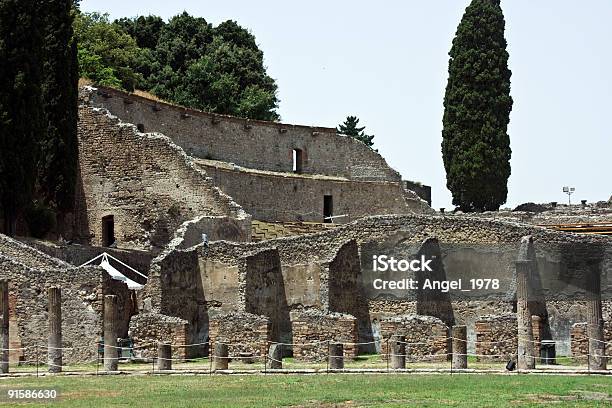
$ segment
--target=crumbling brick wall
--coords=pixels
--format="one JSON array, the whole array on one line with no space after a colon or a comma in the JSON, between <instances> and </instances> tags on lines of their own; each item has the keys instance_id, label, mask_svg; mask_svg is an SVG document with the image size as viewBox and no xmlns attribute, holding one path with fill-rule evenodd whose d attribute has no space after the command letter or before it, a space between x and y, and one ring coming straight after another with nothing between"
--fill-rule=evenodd
<instances>
[{"instance_id":1,"label":"crumbling brick wall","mask_svg":"<svg viewBox=\"0 0 612 408\"><path fill-rule=\"evenodd\" d=\"M111 280L110 276L102 269L98 267L70 268L61 269L47 268L41 269L28 267L18 262L0 255L0 278L9 280L11 326L14 330L10 335L14 348L27 347L20 352L13 353L12 360L19 359L33 364L37 357L41 362L46 360L46 348L42 346L37 349L35 345L44 345L47 341L48 313L48 298L47 289L53 286L62 288L62 346L70 349L64 350L64 364L88 362L95 360L97 351L97 343L103 331L103 295L116 293L123 295L129 292L125 284ZM119 302L119 310L126 310L126 304ZM124 315L120 320L122 325L126 323ZM120 300L126 298L120 295Z\"/></svg>"},{"instance_id":2,"label":"crumbling brick wall","mask_svg":"<svg viewBox=\"0 0 612 408\"><path fill-rule=\"evenodd\" d=\"M319 311L314 308L291 312L291 317L293 337L293 355L295 359L306 361L322 361L328 357L328 348L329 342L342 342L344 346L344 356L351 359L356 357L358 353L358 332L356 319L352 315L337 313L327 313Z\"/></svg>"},{"instance_id":3,"label":"crumbling brick wall","mask_svg":"<svg viewBox=\"0 0 612 408\"><path fill-rule=\"evenodd\" d=\"M518 334L517 317L514 315L486 316L482 316L479 320L475 322L476 342L476 352L478 360L508 360L517 353L518 343Z\"/></svg>"},{"instance_id":4,"label":"crumbling brick wall","mask_svg":"<svg viewBox=\"0 0 612 408\"><path fill-rule=\"evenodd\" d=\"M153 357L157 356L157 347L159 342L164 342L172 345L172 358L182 359L202 355L209 349L206 344L186 346L191 344L190 327L189 323L185 320L178 318L156 313L144 313L133 316L130 322L130 331L134 344L136 356L147 357Z\"/></svg>"},{"instance_id":5,"label":"crumbling brick wall","mask_svg":"<svg viewBox=\"0 0 612 408\"><path fill-rule=\"evenodd\" d=\"M114 235L120 247L147 249L151 247L162 247L172 239L174 232L182 223L199 215L230 216L242 221L250 229L250 219L238 205L214 186L205 173L194 165L181 149L163 135L140 133L134 125L123 123L103 110L81 105L79 109L79 148L80 170L84 204L76 207L86 211L86 225L81 226L87 242L96 245L103 244L102 217L114 216Z\"/></svg>"},{"instance_id":6,"label":"crumbling brick wall","mask_svg":"<svg viewBox=\"0 0 612 408\"><path fill-rule=\"evenodd\" d=\"M211 354L214 354L215 344L222 343L228 344L228 356L236 358L248 355L264 360L267 353L267 349L271 341L271 332L270 322L267 317L244 312L231 312L227 313L222 313L212 316L210 320L209 327L211 350Z\"/></svg>"},{"instance_id":7,"label":"crumbling brick wall","mask_svg":"<svg viewBox=\"0 0 612 408\"><path fill-rule=\"evenodd\" d=\"M571 354L575 361L582 362L586 361L589 350L589 345L587 331L587 323L581 322L573 325L571 329ZM604 341L607 341L605 352L606 356L612 355L612 321L604 321Z\"/></svg>"},{"instance_id":8,"label":"crumbling brick wall","mask_svg":"<svg viewBox=\"0 0 612 408\"><path fill-rule=\"evenodd\" d=\"M388 342L393 335L398 335L405 336L406 346L407 361L422 361L426 362L437 361L446 361L449 350L448 329L446 325L439 319L431 316L406 315L383 319L380 322L381 346L381 356L384 360L390 352Z\"/></svg>"},{"instance_id":9,"label":"crumbling brick wall","mask_svg":"<svg viewBox=\"0 0 612 408\"><path fill-rule=\"evenodd\" d=\"M416 216L384 216L370 217L324 232L302 236L289 237L254 243L211 242L208 246L200 245L187 250L171 251L156 260L152 268L152 276L157 264L165 270L161 283L152 285L144 291L158 291L161 297L164 279L181 284L187 281L184 275L189 272L194 274L190 286L179 286L175 292L169 291L164 301L178 313L188 309L192 303L181 301L186 296L193 296L194 301L206 306L206 312L239 310L245 307L241 297L239 273L241 259L266 250L278 250L285 294L288 309L296 311L302 308L313 308L323 312L329 310L329 264L337 265L342 275L351 264L340 260L350 251L340 250L353 240L357 243L361 260L362 277L361 284L368 302L370 322L379 321L397 314L410 314L416 312L415 300L399 296L380 296L379 292L365 290L376 274L371 271L372 254L366 250L370 242L382 242L381 249L405 246L417 248L426 237L438 237L444 260L452 259L452 265L445 265L448 279L465 278L466 273L473 273L477 277L499 278L502 289L492 299L456 300L452 302L457 324L468 324L469 347L479 335L499 340L493 334L485 335L485 331L498 330L493 323L481 322L484 326L479 329L475 326L481 315L491 313L506 313L512 311L512 273L521 236L533 235L538 256L538 264L552 272L575 273L581 272L567 262L565 256L576 245L598 246L608 242L605 237L582 236L551 231L533 227L498 221L457 217L428 217ZM557 307L549 316L555 323L552 338L561 342L569 335L558 322L562 320L575 322L580 313L571 316ZM478 354L514 354L515 346L506 349L489 351L470 349ZM333 299L338 305L350 307L353 299ZM293 332L282 338L283 342L292 343L297 335ZM601 274L609 273L609 250ZM516 332L516 322L498 329ZM188 291L197 287L197 275L201 283L200 294Z\"/></svg>"}]
</instances>

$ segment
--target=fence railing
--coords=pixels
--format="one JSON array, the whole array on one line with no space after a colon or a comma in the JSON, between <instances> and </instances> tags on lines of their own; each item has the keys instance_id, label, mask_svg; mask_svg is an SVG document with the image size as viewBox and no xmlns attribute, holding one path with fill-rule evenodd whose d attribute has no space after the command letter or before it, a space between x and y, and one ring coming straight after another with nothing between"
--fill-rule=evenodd
<instances>
[{"instance_id":1,"label":"fence railing","mask_svg":"<svg viewBox=\"0 0 612 408\"><path fill-rule=\"evenodd\" d=\"M20 352L34 357L17 363L9 361L9 373L42 375L51 370L74 373L105 374L104 361L118 360L120 372L137 372L158 373L171 372L224 373L232 370L271 373L281 370L286 371L317 373L326 373L339 371L392 372L415 370L431 370L452 372L473 371L499 371L507 368L496 369L490 365L517 360L517 341L541 344L541 340L530 340L518 338L494 341L478 341L448 336L445 341L467 342L474 350L479 345L495 346L508 351L485 353L468 352L460 353L447 350L426 354L413 350L418 346L431 346L434 341L402 341L389 338L367 342L347 342L332 340L323 340L305 343L265 342L265 353L229 353L241 347L249 347L254 350L261 350L261 346L253 343L209 342L186 344L169 344L169 354L162 354L160 344L168 344L156 341L129 347L107 345L104 347L120 349L135 357L147 350L151 357L137 357L129 359L105 356L99 352L100 347L98 342L89 345L55 348L42 343L18 348L0 348L3 357L12 352ZM588 362L591 357L607 360L612 357L604 352L612 342L586 337L584 341L599 343L603 348L595 353L588 352L570 356L557 357L557 362L562 361L566 364L552 365L561 368L558 372L574 371L591 373ZM284 360L283 353L297 346L319 346L318 359L314 361L303 361L298 358L290 360L289 368L277 368L289 360ZM88 350L97 358L73 363L54 364L46 359L49 350L61 350L65 357L77 350ZM173 350L208 346L216 355L197 357L178 356ZM344 353L344 347L374 345L380 352L374 354L349 356ZM464 356L468 358L467 367L453 367L453 356ZM393 367L394 357L403 357L405 367ZM397 353L393 351L392 342L405 347L405 352ZM282 350L271 356L271 346L279 346ZM332 345L341 345L342 352L332 352ZM524 357L538 361L542 358L534 355ZM557 341L554 343L570 345L570 341ZM349 362L350 368L344 365L345 360ZM6 364L7 360L0 360L0 364ZM587 363L586 369L578 365ZM237 363L236 368L228 363ZM604 372L612 374L612 369ZM549 371L552 366L547 364ZM341 367L337 368L340 360Z\"/></svg>"}]
</instances>

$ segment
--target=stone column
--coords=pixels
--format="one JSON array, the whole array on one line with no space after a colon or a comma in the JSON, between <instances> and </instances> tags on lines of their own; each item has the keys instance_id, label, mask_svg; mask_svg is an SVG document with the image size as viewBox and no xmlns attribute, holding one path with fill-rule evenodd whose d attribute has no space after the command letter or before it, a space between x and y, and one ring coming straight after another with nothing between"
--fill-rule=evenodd
<instances>
[{"instance_id":1,"label":"stone column","mask_svg":"<svg viewBox=\"0 0 612 408\"><path fill-rule=\"evenodd\" d=\"M282 369L282 344L271 344L269 348L268 359L268 368L273 369Z\"/></svg>"},{"instance_id":2,"label":"stone column","mask_svg":"<svg viewBox=\"0 0 612 408\"><path fill-rule=\"evenodd\" d=\"M329 346L329 369L343 369L344 367L343 343L336 343L332 342Z\"/></svg>"},{"instance_id":3,"label":"stone column","mask_svg":"<svg viewBox=\"0 0 612 408\"><path fill-rule=\"evenodd\" d=\"M467 326L452 326L452 364L453 368L458 369L467 369Z\"/></svg>"},{"instance_id":4,"label":"stone column","mask_svg":"<svg viewBox=\"0 0 612 408\"><path fill-rule=\"evenodd\" d=\"M9 373L9 298L8 280L0 280L0 312L1 316L0 329L0 373Z\"/></svg>"},{"instance_id":5,"label":"stone column","mask_svg":"<svg viewBox=\"0 0 612 408\"><path fill-rule=\"evenodd\" d=\"M606 370L607 363L605 355L606 345L604 341L604 335L601 302L601 288L599 268L591 268L590 276L587 274L587 331L589 354L589 359L588 364L590 370Z\"/></svg>"},{"instance_id":6,"label":"stone column","mask_svg":"<svg viewBox=\"0 0 612 408\"><path fill-rule=\"evenodd\" d=\"M48 371L52 373L57 373L62 371L62 330L61 326L62 322L61 307L61 288L57 287L48 288Z\"/></svg>"},{"instance_id":7,"label":"stone column","mask_svg":"<svg viewBox=\"0 0 612 408\"><path fill-rule=\"evenodd\" d=\"M118 371L118 360L117 337L117 295L106 295L104 303L104 367L106 371Z\"/></svg>"},{"instance_id":8,"label":"stone column","mask_svg":"<svg viewBox=\"0 0 612 408\"><path fill-rule=\"evenodd\" d=\"M163 343L159 342L158 345L158 370L172 370L172 352L171 345L167 343Z\"/></svg>"},{"instance_id":9,"label":"stone column","mask_svg":"<svg viewBox=\"0 0 612 408\"><path fill-rule=\"evenodd\" d=\"M518 260L516 263L517 289L517 312L518 334L518 370L535 369L535 364L532 323L528 300L529 298L529 273L531 266L531 261L527 260Z\"/></svg>"},{"instance_id":10,"label":"stone column","mask_svg":"<svg viewBox=\"0 0 612 408\"><path fill-rule=\"evenodd\" d=\"M228 370L228 345L223 343L215 343L214 348L214 370Z\"/></svg>"},{"instance_id":11,"label":"stone column","mask_svg":"<svg viewBox=\"0 0 612 408\"><path fill-rule=\"evenodd\" d=\"M389 345L391 349L390 351L391 355L390 357L391 369L406 369L406 340L405 336L397 335L393 335L390 340Z\"/></svg>"}]
</instances>

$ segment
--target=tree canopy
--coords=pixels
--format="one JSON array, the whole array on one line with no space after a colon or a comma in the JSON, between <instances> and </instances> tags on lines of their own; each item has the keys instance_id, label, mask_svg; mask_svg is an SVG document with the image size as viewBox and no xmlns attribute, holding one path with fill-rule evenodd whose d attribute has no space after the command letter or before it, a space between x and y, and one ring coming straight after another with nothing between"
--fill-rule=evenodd
<instances>
[{"instance_id":1,"label":"tree canopy","mask_svg":"<svg viewBox=\"0 0 612 408\"><path fill-rule=\"evenodd\" d=\"M0 0L0 189L0 205L3 209L5 225L4 232L12 235L15 231L15 222L22 209L32 202L36 178L36 167L39 136L44 131L44 121L41 94L42 64L42 48L43 34L37 0Z\"/></svg>"},{"instance_id":2,"label":"tree canopy","mask_svg":"<svg viewBox=\"0 0 612 408\"><path fill-rule=\"evenodd\" d=\"M38 187L45 203L65 212L73 209L78 163L77 123L78 119L78 73L77 48L73 36L73 0L41 0L39 2L44 11L45 18L44 31L45 29L42 99L44 110L46 131L41 134L40 145L40 156L38 164Z\"/></svg>"},{"instance_id":3,"label":"tree canopy","mask_svg":"<svg viewBox=\"0 0 612 408\"><path fill-rule=\"evenodd\" d=\"M263 59L263 54L251 33L233 21L226 21L214 27L203 18L192 16L185 12L172 18L167 22L156 16L125 18L110 22L107 15L83 13L78 16L75 27L79 44L80 74L100 84L132 90L136 88L148 91L159 97L181 105L207 111L261 120L279 120L276 82L267 74Z\"/></svg>"},{"instance_id":4,"label":"tree canopy","mask_svg":"<svg viewBox=\"0 0 612 408\"><path fill-rule=\"evenodd\" d=\"M362 142L368 146L368 147L372 147L374 143L373 142L374 135L367 135L365 132L365 126L361 127L358 126L360 120L355 116L347 116L347 117L344 123L339 125L337 129L338 133L352 137Z\"/></svg>"},{"instance_id":5,"label":"tree canopy","mask_svg":"<svg viewBox=\"0 0 612 408\"><path fill-rule=\"evenodd\" d=\"M473 0L467 8L459 26L450 51L449 76L444 102L442 154L447 177L447 185L453 196L453 204L465 211L477 211L496 210L507 200L507 182L511 172L510 165L511 149L507 128L513 103L510 93L511 72L508 67L507 43L504 37L505 23L499 0Z\"/></svg>"}]
</instances>

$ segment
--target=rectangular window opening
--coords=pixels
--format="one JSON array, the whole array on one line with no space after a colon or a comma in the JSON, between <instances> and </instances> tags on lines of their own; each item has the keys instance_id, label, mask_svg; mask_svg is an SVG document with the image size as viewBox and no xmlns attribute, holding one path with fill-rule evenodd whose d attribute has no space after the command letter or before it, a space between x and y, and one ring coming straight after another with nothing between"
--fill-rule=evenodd
<instances>
[{"instance_id":1,"label":"rectangular window opening","mask_svg":"<svg viewBox=\"0 0 612 408\"><path fill-rule=\"evenodd\" d=\"M111 246L115 243L114 224L114 215L109 215L102 218L102 246L107 247Z\"/></svg>"},{"instance_id":2,"label":"rectangular window opening","mask_svg":"<svg viewBox=\"0 0 612 408\"><path fill-rule=\"evenodd\" d=\"M293 149L293 172L296 173L302 173L303 169L303 153L301 149Z\"/></svg>"},{"instance_id":3,"label":"rectangular window opening","mask_svg":"<svg viewBox=\"0 0 612 408\"><path fill-rule=\"evenodd\" d=\"M324 223L332 223L333 221L333 197L330 195L325 195L324 198L324 207L323 211L324 215Z\"/></svg>"}]
</instances>

